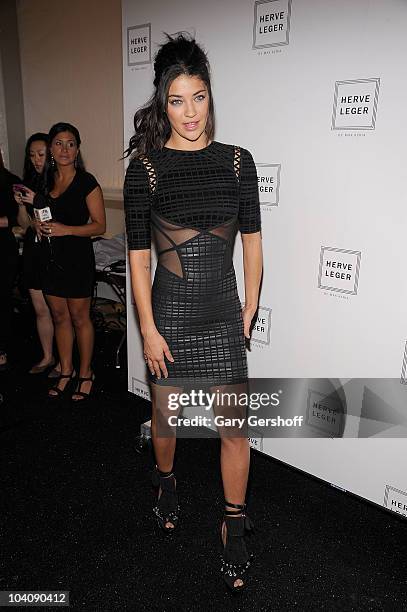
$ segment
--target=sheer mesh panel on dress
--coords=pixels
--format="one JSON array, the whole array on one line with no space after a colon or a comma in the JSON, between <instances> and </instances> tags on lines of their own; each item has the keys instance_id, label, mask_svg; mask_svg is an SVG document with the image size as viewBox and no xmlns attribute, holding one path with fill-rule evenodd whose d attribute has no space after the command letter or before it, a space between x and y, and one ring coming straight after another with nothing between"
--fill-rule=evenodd
<instances>
[{"instance_id":1,"label":"sheer mesh panel on dress","mask_svg":"<svg viewBox=\"0 0 407 612\"><path fill-rule=\"evenodd\" d=\"M177 246L185 243L197 236L200 232L190 228L185 228L169 222L152 212L152 223L154 230L156 241L157 251L159 259L159 263L173 273L183 279L184 273L180 256L177 250Z\"/></svg>"},{"instance_id":2,"label":"sheer mesh panel on dress","mask_svg":"<svg viewBox=\"0 0 407 612\"><path fill-rule=\"evenodd\" d=\"M165 235L169 238L173 245L178 245L186 242L192 238L200 234L200 231L192 228L186 227L176 224L172 223L160 216L153 212L152 213L152 220L155 226L159 229L161 233Z\"/></svg>"},{"instance_id":3,"label":"sheer mesh panel on dress","mask_svg":"<svg viewBox=\"0 0 407 612\"><path fill-rule=\"evenodd\" d=\"M236 222L235 218L215 228L209 230L209 234L210 233L219 237L228 242L234 234L236 230L235 226Z\"/></svg>"}]
</instances>

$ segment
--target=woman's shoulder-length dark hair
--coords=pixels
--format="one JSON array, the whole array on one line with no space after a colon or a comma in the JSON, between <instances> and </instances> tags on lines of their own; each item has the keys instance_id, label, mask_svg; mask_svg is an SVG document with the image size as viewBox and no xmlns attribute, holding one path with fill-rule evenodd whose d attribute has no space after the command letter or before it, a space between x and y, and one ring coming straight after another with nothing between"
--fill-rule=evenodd
<instances>
[{"instance_id":1,"label":"woman's shoulder-length dark hair","mask_svg":"<svg viewBox=\"0 0 407 612\"><path fill-rule=\"evenodd\" d=\"M185 33L180 33L174 36L166 34L167 42L162 45L155 56L154 65L154 93L148 102L134 114L134 126L135 132L129 142L129 146L123 156L143 156L155 149L162 149L171 135L171 127L166 112L168 94L172 81L180 75L197 76L205 83L209 97L209 112L205 130L208 140L213 140L215 128L214 106L211 85L209 62L206 53L193 37Z\"/></svg>"},{"instance_id":2,"label":"woman's shoulder-length dark hair","mask_svg":"<svg viewBox=\"0 0 407 612\"><path fill-rule=\"evenodd\" d=\"M38 132L31 135L26 142L23 172L23 183L35 190L41 189L44 178L46 174L46 157L43 171L40 176L36 171L30 157L30 148L33 142L44 142L47 148L48 142L48 134L40 132Z\"/></svg>"},{"instance_id":3,"label":"woman's shoulder-length dark hair","mask_svg":"<svg viewBox=\"0 0 407 612\"><path fill-rule=\"evenodd\" d=\"M50 128L48 136L49 144L51 146L52 142L59 133L66 132L70 132L74 136L78 149L81 144L81 139L79 131L75 126L70 123L66 122L57 122Z\"/></svg>"},{"instance_id":4,"label":"woman's shoulder-length dark hair","mask_svg":"<svg viewBox=\"0 0 407 612\"><path fill-rule=\"evenodd\" d=\"M75 126L67 122L58 122L51 127L48 135L47 166L45 189L46 194L53 190L55 182L55 167L52 161L52 157L50 152L50 148L54 139L62 132L68 132L73 135L79 150L75 166L78 171L85 171L85 165L79 148L81 144L81 139L79 131Z\"/></svg>"}]
</instances>

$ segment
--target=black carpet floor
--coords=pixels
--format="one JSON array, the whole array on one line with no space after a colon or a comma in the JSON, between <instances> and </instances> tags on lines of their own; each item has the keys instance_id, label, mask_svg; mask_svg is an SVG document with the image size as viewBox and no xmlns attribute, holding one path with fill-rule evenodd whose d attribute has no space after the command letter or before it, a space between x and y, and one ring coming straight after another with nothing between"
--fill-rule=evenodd
<instances>
[{"instance_id":1,"label":"black carpet floor","mask_svg":"<svg viewBox=\"0 0 407 612\"><path fill-rule=\"evenodd\" d=\"M250 483L249 512L256 525L255 557L250 588L237 596L230 595L220 577L220 547L219 530L222 507L218 440L178 440L176 471L182 511L179 529L169 541L162 536L151 513L154 497L150 484L151 452L136 453L135 440L141 423L149 418L149 404L128 393L125 358L120 371L114 368L114 347L120 333L98 331L95 364L99 391L86 407L68 403L49 404L45 399L47 379L24 374L38 351L30 317L18 318L12 371L0 375L0 448L1 455L0 590L70 590L70 608L76 611L168 611L289 610L360 611L407 610L406 575L407 521L259 454L253 452Z\"/></svg>"}]
</instances>

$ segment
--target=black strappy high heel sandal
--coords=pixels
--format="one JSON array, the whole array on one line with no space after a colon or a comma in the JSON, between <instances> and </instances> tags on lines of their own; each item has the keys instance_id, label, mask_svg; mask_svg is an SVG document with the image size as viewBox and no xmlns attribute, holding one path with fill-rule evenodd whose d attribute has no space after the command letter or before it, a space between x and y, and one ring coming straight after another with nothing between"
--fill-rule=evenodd
<instances>
[{"instance_id":1,"label":"black strappy high heel sandal","mask_svg":"<svg viewBox=\"0 0 407 612\"><path fill-rule=\"evenodd\" d=\"M70 374L59 374L54 385L48 390L48 399L54 401L62 399L67 394L72 383L76 375L75 370L72 370ZM61 379L69 379L64 388L60 389L58 385ZM50 391L54 391L56 393L50 393Z\"/></svg>"},{"instance_id":2,"label":"black strappy high heel sandal","mask_svg":"<svg viewBox=\"0 0 407 612\"><path fill-rule=\"evenodd\" d=\"M71 399L74 403L82 403L88 401L91 397L95 391L95 375L92 371L91 377L79 377L77 381L77 390L73 392ZM92 384L90 389L88 393L81 390L83 382L91 382ZM80 397L78 398L73 398L74 394Z\"/></svg>"},{"instance_id":3,"label":"black strappy high heel sandal","mask_svg":"<svg viewBox=\"0 0 407 612\"><path fill-rule=\"evenodd\" d=\"M253 558L253 555L248 552L245 539L245 532L251 532L255 529L251 520L246 514L246 505L232 504L225 500L225 505L229 507L235 508L235 510L225 510L221 528L221 538L223 549L221 572L224 580L229 589L233 592L241 592L247 585L247 574ZM226 527L226 540L223 545L223 537L224 524ZM236 580L241 580L243 584L235 586Z\"/></svg>"},{"instance_id":4,"label":"black strappy high heel sandal","mask_svg":"<svg viewBox=\"0 0 407 612\"><path fill-rule=\"evenodd\" d=\"M158 499L156 504L153 509L155 515L159 526L166 534L172 534L177 526L179 518L178 514L179 512L178 497L176 487L175 475L172 471L168 472L161 472L156 465L155 471L152 474L152 482L155 487L161 487L161 494ZM172 523L174 527L166 527L167 523Z\"/></svg>"}]
</instances>

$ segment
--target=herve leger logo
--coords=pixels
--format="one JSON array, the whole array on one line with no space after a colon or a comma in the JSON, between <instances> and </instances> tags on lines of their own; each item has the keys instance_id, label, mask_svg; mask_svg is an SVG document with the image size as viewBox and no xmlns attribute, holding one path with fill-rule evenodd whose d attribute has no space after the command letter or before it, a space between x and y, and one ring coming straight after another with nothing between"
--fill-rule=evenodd
<instances>
[{"instance_id":1,"label":"herve leger logo","mask_svg":"<svg viewBox=\"0 0 407 612\"><path fill-rule=\"evenodd\" d=\"M254 4L253 46L253 49L259 49L285 45L289 44L290 21L291 15L291 0L256 0Z\"/></svg>"},{"instance_id":2,"label":"herve leger logo","mask_svg":"<svg viewBox=\"0 0 407 612\"><path fill-rule=\"evenodd\" d=\"M255 345L266 346L270 345L271 323L271 319L272 309L264 306L259 306L256 318L252 325L251 332L251 340Z\"/></svg>"},{"instance_id":3,"label":"herve leger logo","mask_svg":"<svg viewBox=\"0 0 407 612\"><path fill-rule=\"evenodd\" d=\"M255 450L259 450L261 453L263 450L263 433L260 431L254 428L248 428L248 438L251 449L252 448Z\"/></svg>"},{"instance_id":4,"label":"herve leger logo","mask_svg":"<svg viewBox=\"0 0 407 612\"><path fill-rule=\"evenodd\" d=\"M327 396L313 389L309 389L307 401L307 417L306 419L307 425L330 437L342 437L344 429L345 416L342 404L336 397L331 396Z\"/></svg>"},{"instance_id":5,"label":"herve leger logo","mask_svg":"<svg viewBox=\"0 0 407 612\"><path fill-rule=\"evenodd\" d=\"M392 511L407 517L407 494L406 492L389 485L385 485L384 502L384 506Z\"/></svg>"},{"instance_id":6,"label":"herve leger logo","mask_svg":"<svg viewBox=\"0 0 407 612\"><path fill-rule=\"evenodd\" d=\"M149 400L151 400L149 387L146 381L132 377L132 393L138 395L143 398Z\"/></svg>"},{"instance_id":7,"label":"herve leger logo","mask_svg":"<svg viewBox=\"0 0 407 612\"><path fill-rule=\"evenodd\" d=\"M375 130L378 101L380 82L380 78L371 78L369 79L351 80L337 81L335 85L333 111L332 118L332 130Z\"/></svg>"},{"instance_id":8,"label":"herve leger logo","mask_svg":"<svg viewBox=\"0 0 407 612\"><path fill-rule=\"evenodd\" d=\"M406 340L404 351L402 366L401 377L400 382L403 384L407 385L407 342Z\"/></svg>"},{"instance_id":9,"label":"herve leger logo","mask_svg":"<svg viewBox=\"0 0 407 612\"><path fill-rule=\"evenodd\" d=\"M258 180L259 197L260 203L264 210L270 210L270 208L279 205L280 183L281 164L262 164L256 164Z\"/></svg>"},{"instance_id":10,"label":"herve leger logo","mask_svg":"<svg viewBox=\"0 0 407 612\"><path fill-rule=\"evenodd\" d=\"M359 274L360 268L361 252L324 246L321 247L318 284L319 288L351 295L356 295L358 290Z\"/></svg>"},{"instance_id":11,"label":"herve leger logo","mask_svg":"<svg viewBox=\"0 0 407 612\"><path fill-rule=\"evenodd\" d=\"M127 28L128 61L128 66L134 66L147 64L151 63L151 23L133 26Z\"/></svg>"}]
</instances>

